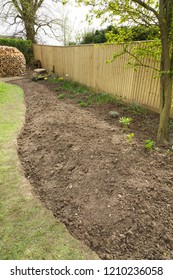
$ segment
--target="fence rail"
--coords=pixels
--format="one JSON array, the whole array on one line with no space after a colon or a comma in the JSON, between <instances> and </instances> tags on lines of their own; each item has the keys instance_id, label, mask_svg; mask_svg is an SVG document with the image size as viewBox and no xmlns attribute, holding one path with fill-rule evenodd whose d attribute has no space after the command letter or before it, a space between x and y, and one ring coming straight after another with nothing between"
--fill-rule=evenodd
<instances>
[{"instance_id":1,"label":"fence rail","mask_svg":"<svg viewBox=\"0 0 173 280\"><path fill-rule=\"evenodd\" d=\"M58 46L54 46L34 45L34 55L35 59L40 60L43 67L50 71L54 70L56 74L65 78L73 80L99 91L103 91L123 98L130 102L136 102L149 108L154 111L159 112L159 79L156 75L156 73L152 68L141 67L135 72L133 68L127 68L128 54L121 56L111 63L106 63L106 61L112 58L113 53L121 51L121 46L99 44L101 45L91 45L69 46L62 47ZM147 58L144 59L144 64L149 64L157 68L160 65L156 62L154 63ZM173 107L170 114L173 118Z\"/></svg>"}]
</instances>

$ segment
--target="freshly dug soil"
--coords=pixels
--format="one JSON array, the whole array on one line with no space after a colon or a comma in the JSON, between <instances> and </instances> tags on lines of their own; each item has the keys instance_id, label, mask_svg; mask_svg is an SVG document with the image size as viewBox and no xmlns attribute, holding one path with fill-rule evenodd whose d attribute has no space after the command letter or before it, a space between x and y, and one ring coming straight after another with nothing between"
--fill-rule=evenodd
<instances>
[{"instance_id":1,"label":"freshly dug soil","mask_svg":"<svg viewBox=\"0 0 173 280\"><path fill-rule=\"evenodd\" d=\"M128 143L126 137L127 132L117 125L117 121L109 116L110 106L91 106L91 108L82 108L71 99L57 99L57 93L50 86L46 86L46 81L34 82L24 79L16 81L16 84L23 88L25 92L26 112L26 121L18 140L19 149L18 150L25 174L32 184L34 192L38 195L47 208L51 209L55 216L64 223L72 234L83 241L90 247L103 259L173 259L173 154L160 148L151 152L145 150L143 143L149 133L154 134L157 128L158 116L151 117L152 125L149 132L149 125L140 130L140 118L132 125L136 136L132 142Z\"/></svg>"}]
</instances>

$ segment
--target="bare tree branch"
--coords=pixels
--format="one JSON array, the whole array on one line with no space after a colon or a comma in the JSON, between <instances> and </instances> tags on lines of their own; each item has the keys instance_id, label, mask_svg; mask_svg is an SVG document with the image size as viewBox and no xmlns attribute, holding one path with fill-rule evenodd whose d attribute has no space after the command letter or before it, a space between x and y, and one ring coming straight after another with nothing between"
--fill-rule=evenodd
<instances>
[{"instance_id":1,"label":"bare tree branch","mask_svg":"<svg viewBox=\"0 0 173 280\"><path fill-rule=\"evenodd\" d=\"M47 33L54 34L57 39L58 33L62 33L63 18L57 17L59 16L59 12L58 8L62 10L63 5L60 5L62 1L58 1L50 0L48 3L44 0L0 0L1 21L3 20L11 27L15 25L19 26L17 21L21 20L23 23L24 33L27 38L35 42L37 37L37 33L41 30L43 31L43 28L47 29ZM53 31L52 33L52 29L54 29Z\"/></svg>"},{"instance_id":2,"label":"bare tree branch","mask_svg":"<svg viewBox=\"0 0 173 280\"><path fill-rule=\"evenodd\" d=\"M141 0L132 0L132 2L134 2L138 4L147 10L152 12L157 18L160 22L160 16L158 12L152 7Z\"/></svg>"}]
</instances>

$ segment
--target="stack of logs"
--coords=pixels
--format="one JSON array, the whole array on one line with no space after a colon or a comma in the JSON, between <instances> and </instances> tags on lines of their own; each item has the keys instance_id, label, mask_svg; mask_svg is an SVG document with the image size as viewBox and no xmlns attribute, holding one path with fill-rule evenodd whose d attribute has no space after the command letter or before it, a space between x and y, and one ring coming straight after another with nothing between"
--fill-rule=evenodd
<instances>
[{"instance_id":1,"label":"stack of logs","mask_svg":"<svg viewBox=\"0 0 173 280\"><path fill-rule=\"evenodd\" d=\"M4 46L0 46L0 77L13 76L20 76L20 75L25 73L26 71L26 63L24 55L20 52L17 48Z\"/></svg>"}]
</instances>

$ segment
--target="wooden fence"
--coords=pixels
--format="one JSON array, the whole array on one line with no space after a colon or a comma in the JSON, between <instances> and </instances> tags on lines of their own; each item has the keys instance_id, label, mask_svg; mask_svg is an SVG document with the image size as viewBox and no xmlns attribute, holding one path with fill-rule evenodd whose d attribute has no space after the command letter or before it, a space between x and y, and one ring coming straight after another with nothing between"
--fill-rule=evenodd
<instances>
[{"instance_id":1,"label":"wooden fence","mask_svg":"<svg viewBox=\"0 0 173 280\"><path fill-rule=\"evenodd\" d=\"M100 44L99 46L91 45L69 46L62 47L58 46L54 46L34 45L34 58L40 60L43 67L50 71L54 69L56 74L65 78L73 80L88 86L98 91L101 91L109 93L113 95L119 96L128 101L138 103L147 107L154 111L159 112L159 79L156 75L156 73L152 68L140 67L136 72L133 68L127 68L128 54L123 55L111 63L106 63L106 60L112 59L112 54L121 50L121 46ZM157 62L153 64L147 57L143 63L149 63L156 68L159 66ZM170 115L173 116L173 107Z\"/></svg>"}]
</instances>

